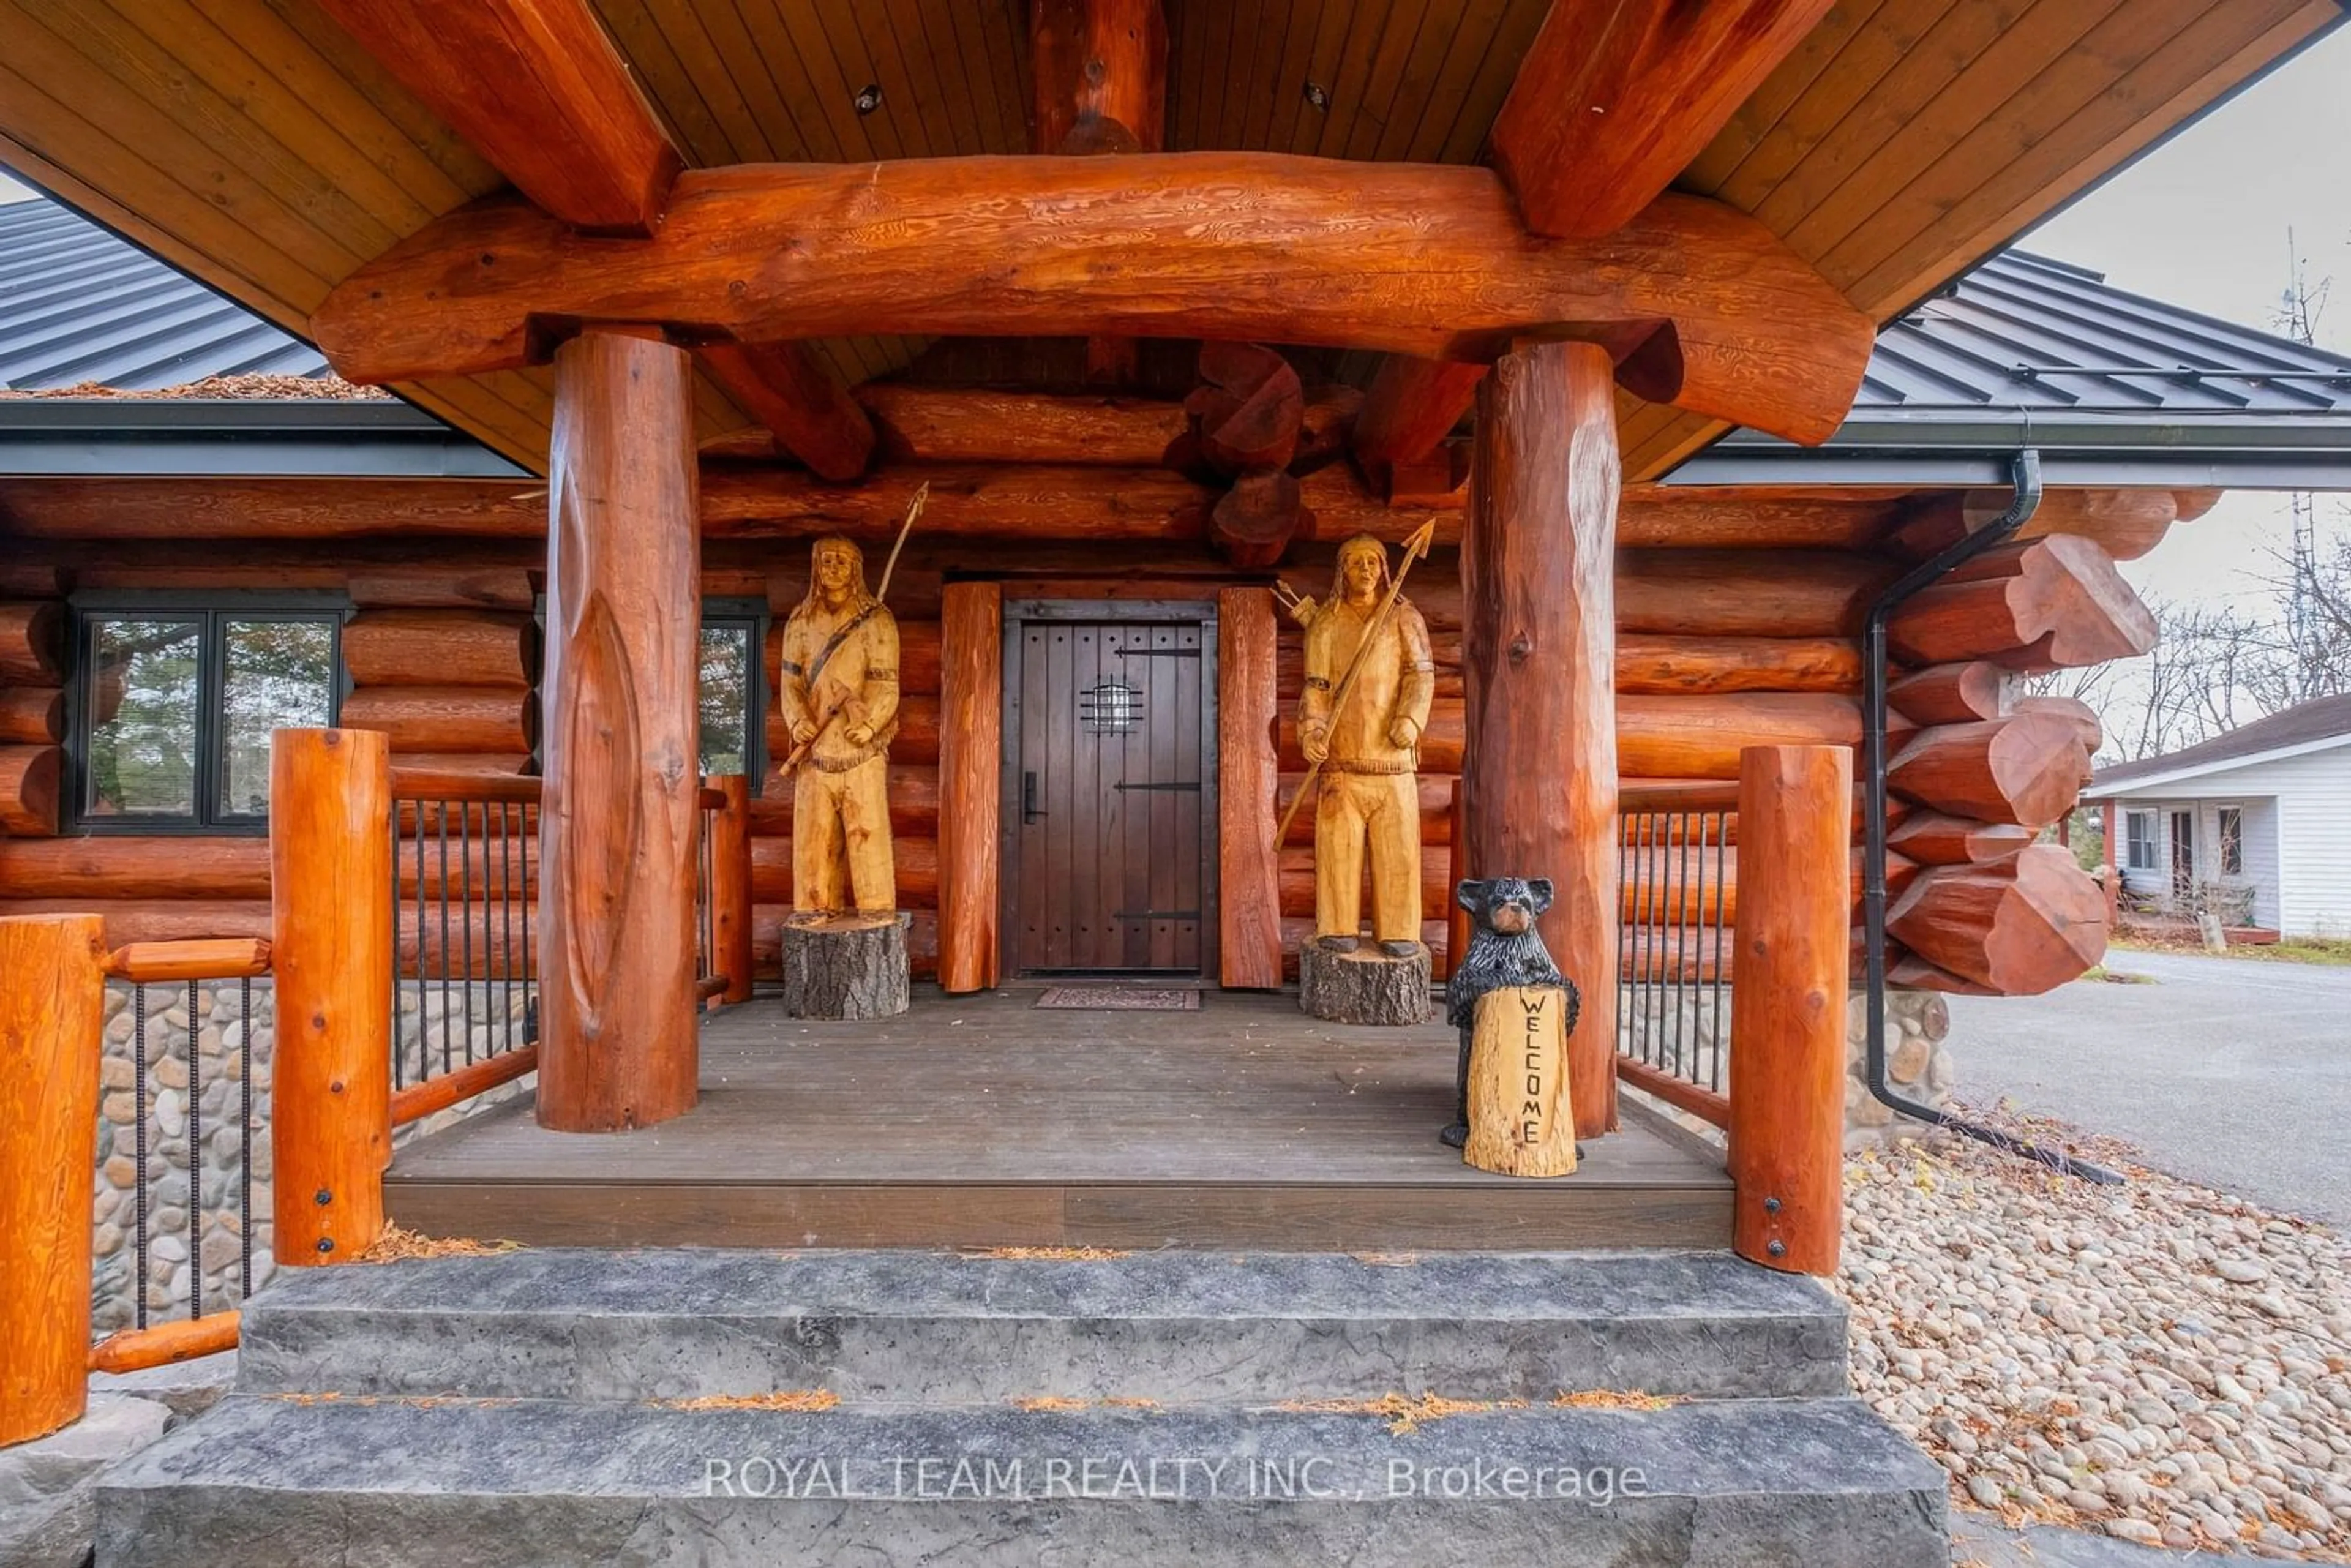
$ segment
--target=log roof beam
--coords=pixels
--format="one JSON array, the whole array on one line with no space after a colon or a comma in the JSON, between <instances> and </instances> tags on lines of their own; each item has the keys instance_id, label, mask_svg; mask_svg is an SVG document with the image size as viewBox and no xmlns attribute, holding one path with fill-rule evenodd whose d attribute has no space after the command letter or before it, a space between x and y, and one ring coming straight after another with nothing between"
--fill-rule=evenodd
<instances>
[{"instance_id":1,"label":"log roof beam","mask_svg":"<svg viewBox=\"0 0 2351 1568\"><path fill-rule=\"evenodd\" d=\"M645 237L659 229L684 159L586 0L321 0L323 8L395 78L486 158L549 218L587 237ZM872 447L871 425L837 383L797 342L706 349L703 367L732 398L814 471L831 480L854 477Z\"/></svg>"},{"instance_id":2,"label":"log roof beam","mask_svg":"<svg viewBox=\"0 0 2351 1568\"><path fill-rule=\"evenodd\" d=\"M1874 344L1874 324L1760 224L1721 204L1670 193L1600 241L1547 241L1526 234L1499 178L1483 168L1353 162L1282 154L1205 152L1114 157L965 157L852 165L751 165L682 174L660 230L643 241L582 237L524 202L483 203L439 219L346 278L313 315L313 336L343 376L365 383L514 368L544 359L550 337L578 320L654 324L705 339L765 341L843 333L1136 335L1304 343L1483 361L1518 339L1590 340L1610 350L1618 383L1635 394L1812 443L1827 438L1846 413Z\"/></svg>"},{"instance_id":3,"label":"log roof beam","mask_svg":"<svg viewBox=\"0 0 2351 1568\"><path fill-rule=\"evenodd\" d=\"M1165 147L1168 40L1162 0L1029 0L1032 99L1029 126L1031 152L1071 154L1157 152ZM1136 381L1140 354L1133 338L1096 337L1087 342L1086 374L1089 385L1121 386Z\"/></svg>"},{"instance_id":4,"label":"log roof beam","mask_svg":"<svg viewBox=\"0 0 2351 1568\"><path fill-rule=\"evenodd\" d=\"M1510 186L1529 230L1542 235L1591 239L1622 227L1655 201L1827 9L1831 0L1725 0L1698 6L1681 0L1555 0L1489 137L1489 157ZM1403 358L1385 361L1375 374L1354 439L1354 456L1375 488L1389 491L1396 468L1424 465L1470 406L1484 368Z\"/></svg>"},{"instance_id":5,"label":"log roof beam","mask_svg":"<svg viewBox=\"0 0 2351 1568\"><path fill-rule=\"evenodd\" d=\"M1555 0L1489 134L1489 159L1508 181L1531 232L1565 238L1596 238L1632 222L1703 151L1736 110L1832 7L1826 0Z\"/></svg>"}]
</instances>

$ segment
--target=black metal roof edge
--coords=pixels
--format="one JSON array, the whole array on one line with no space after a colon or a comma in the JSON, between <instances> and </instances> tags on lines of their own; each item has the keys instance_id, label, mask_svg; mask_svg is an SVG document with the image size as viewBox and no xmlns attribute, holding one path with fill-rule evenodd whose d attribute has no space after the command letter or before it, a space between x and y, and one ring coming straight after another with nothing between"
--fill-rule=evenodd
<instances>
[{"instance_id":1,"label":"black metal roof edge","mask_svg":"<svg viewBox=\"0 0 2351 1568\"><path fill-rule=\"evenodd\" d=\"M0 399L0 474L12 476L389 477L529 478L529 473L470 437L406 402L372 400L225 400L108 398L104 399Z\"/></svg>"},{"instance_id":2,"label":"black metal roof edge","mask_svg":"<svg viewBox=\"0 0 2351 1568\"><path fill-rule=\"evenodd\" d=\"M1823 445L1809 448L1749 430L1737 430L1685 460L1661 481L1667 485L1974 486L2005 484L2012 454L2028 444L2042 452L2046 483L2071 486L2351 491L2351 414L2211 413L2192 418L2094 413L1886 409L1858 413Z\"/></svg>"}]
</instances>

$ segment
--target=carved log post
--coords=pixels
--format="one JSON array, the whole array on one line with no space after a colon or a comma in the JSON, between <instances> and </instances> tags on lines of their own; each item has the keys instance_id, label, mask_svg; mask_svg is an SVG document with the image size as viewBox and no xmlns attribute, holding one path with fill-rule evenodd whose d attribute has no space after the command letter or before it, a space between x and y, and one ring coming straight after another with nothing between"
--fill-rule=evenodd
<instances>
[{"instance_id":1,"label":"carved log post","mask_svg":"<svg viewBox=\"0 0 2351 1568\"><path fill-rule=\"evenodd\" d=\"M725 803L711 814L711 881L712 965L715 972L726 977L726 988L713 1000L731 1005L751 999L753 984L753 909L748 779L745 774L716 777L710 783L725 796Z\"/></svg>"},{"instance_id":2,"label":"carved log post","mask_svg":"<svg viewBox=\"0 0 2351 1568\"><path fill-rule=\"evenodd\" d=\"M1219 954L1221 984L1231 988L1278 988L1281 982L1282 956L1278 862L1271 843L1278 826L1279 758L1272 740L1279 711L1276 621L1270 591L1260 588L1225 588L1218 591L1218 769Z\"/></svg>"},{"instance_id":3,"label":"carved log post","mask_svg":"<svg viewBox=\"0 0 2351 1568\"><path fill-rule=\"evenodd\" d=\"M699 601L698 495L688 352L655 339L590 328L559 350L549 484L550 525L546 612L540 1081L537 1104L540 1124L563 1131L614 1131L660 1123L695 1104L697 1057L694 900L698 800L695 608Z\"/></svg>"},{"instance_id":4,"label":"carved log post","mask_svg":"<svg viewBox=\"0 0 2351 1568\"><path fill-rule=\"evenodd\" d=\"M1606 350L1583 343L1533 344L1503 356L1479 388L1477 442L1462 554L1467 741L1463 767L1468 875L1550 877L1555 903L1541 922L1545 944L1583 993L1583 1018L1568 1046L1577 1136L1599 1135L1614 1127L1619 903L1616 834L1617 755L1614 661L1615 529L1620 479L1612 365Z\"/></svg>"},{"instance_id":5,"label":"carved log post","mask_svg":"<svg viewBox=\"0 0 2351 1568\"><path fill-rule=\"evenodd\" d=\"M270 847L272 965L277 1027L273 1099L274 1205L277 1257L288 1265L344 1262L373 1244L383 1228L381 1176L390 1158L391 1029L394 928L389 743L380 732L350 729L279 729L272 739Z\"/></svg>"},{"instance_id":6,"label":"carved log post","mask_svg":"<svg viewBox=\"0 0 2351 1568\"><path fill-rule=\"evenodd\" d=\"M1002 594L996 583L954 583L944 590L941 629L938 846L939 981L950 994L987 989L999 979L998 855L1002 703Z\"/></svg>"},{"instance_id":7,"label":"carved log post","mask_svg":"<svg viewBox=\"0 0 2351 1568\"><path fill-rule=\"evenodd\" d=\"M91 1172L99 1105L104 942L100 917L78 915L0 918L0 1447L44 1436L80 1417L85 1406L92 1276Z\"/></svg>"},{"instance_id":8,"label":"carved log post","mask_svg":"<svg viewBox=\"0 0 2351 1568\"><path fill-rule=\"evenodd\" d=\"M1742 879L1749 892L1736 914L1728 1163L1736 1188L1734 1249L1752 1261L1787 1271L1832 1274L1837 1268L1842 1221L1842 1152L1851 901L1846 888L1853 753L1841 746L1750 747L1743 756L1737 825Z\"/></svg>"}]
</instances>

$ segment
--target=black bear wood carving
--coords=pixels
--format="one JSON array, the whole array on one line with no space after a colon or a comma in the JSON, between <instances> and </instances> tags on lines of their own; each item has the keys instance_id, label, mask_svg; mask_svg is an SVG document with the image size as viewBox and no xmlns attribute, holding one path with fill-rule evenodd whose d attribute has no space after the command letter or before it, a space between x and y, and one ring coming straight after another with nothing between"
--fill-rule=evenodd
<instances>
[{"instance_id":1,"label":"black bear wood carving","mask_svg":"<svg viewBox=\"0 0 2351 1568\"><path fill-rule=\"evenodd\" d=\"M1472 936L1465 956L1454 968L1447 986L1447 1018L1459 1032L1456 1118L1439 1135L1447 1146L1462 1148L1468 1136L1468 1085L1477 1001L1489 991L1509 987L1560 986L1567 1000L1562 1036L1573 1034L1581 1003L1577 988L1563 977L1536 931L1536 918L1552 904L1552 884L1549 879L1500 878L1462 881L1456 888L1456 901L1472 915Z\"/></svg>"}]
</instances>

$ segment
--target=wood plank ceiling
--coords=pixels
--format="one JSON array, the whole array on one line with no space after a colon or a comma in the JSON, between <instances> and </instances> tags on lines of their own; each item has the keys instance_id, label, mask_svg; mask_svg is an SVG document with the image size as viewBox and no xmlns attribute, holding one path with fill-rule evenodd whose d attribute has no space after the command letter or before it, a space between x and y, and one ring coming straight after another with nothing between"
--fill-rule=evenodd
<instances>
[{"instance_id":1,"label":"wood plank ceiling","mask_svg":"<svg viewBox=\"0 0 2351 1568\"><path fill-rule=\"evenodd\" d=\"M1843 0L1743 107L1678 183L1755 214L1875 318L1887 319L2343 16L2328 0ZM365 56L308 0L0 0L0 162L297 332L332 284L400 237L498 185L497 175ZM1027 150L1027 0L592 0L607 28L693 162L841 162ZM1550 0L1169 0L1168 148L1275 150L1358 159L1466 162L1476 158ZM551 375L528 370L402 389L499 449L536 466L545 458ZM1628 401L1622 413L1629 476L1653 476L1716 434L1707 421ZM857 337L815 344L820 357L851 382L902 369L921 340ZM697 402L707 435L742 427L746 416L706 382Z\"/></svg>"}]
</instances>

